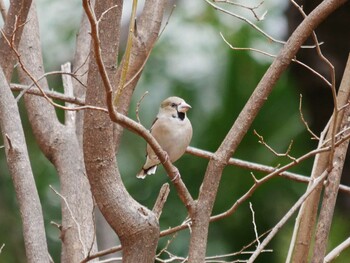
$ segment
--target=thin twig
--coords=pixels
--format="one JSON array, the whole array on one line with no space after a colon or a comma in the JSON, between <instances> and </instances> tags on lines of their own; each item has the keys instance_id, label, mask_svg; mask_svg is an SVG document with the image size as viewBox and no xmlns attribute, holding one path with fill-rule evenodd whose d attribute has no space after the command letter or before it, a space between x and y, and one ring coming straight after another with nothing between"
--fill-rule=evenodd
<instances>
[{"instance_id":1,"label":"thin twig","mask_svg":"<svg viewBox=\"0 0 350 263\"><path fill-rule=\"evenodd\" d=\"M0 254L1 254L4 247L5 247L5 243L3 243L0 248Z\"/></svg>"},{"instance_id":2,"label":"thin twig","mask_svg":"<svg viewBox=\"0 0 350 263\"><path fill-rule=\"evenodd\" d=\"M267 56L267 57L276 58L276 55L257 49L253 48L240 47L236 47L234 46L230 43L228 41L223 35L220 31L220 35L224 41L232 50L241 51L252 51ZM327 86L331 87L332 85L324 76L308 65L294 58L292 61L300 65L310 71L318 77L323 81L325 82Z\"/></svg>"},{"instance_id":3,"label":"thin twig","mask_svg":"<svg viewBox=\"0 0 350 263\"><path fill-rule=\"evenodd\" d=\"M292 207L275 226L265 239L263 241L251 257L249 258L248 263L253 263L258 256L266 246L282 227L302 204L306 199L320 183L322 183L328 174L327 170L322 173L323 174L316 179L313 184L298 200Z\"/></svg>"},{"instance_id":4,"label":"thin twig","mask_svg":"<svg viewBox=\"0 0 350 263\"><path fill-rule=\"evenodd\" d=\"M147 94L148 96L148 93L150 92L146 91L145 92L141 97L137 103L136 110L136 117L138 121L138 123L142 124L141 123L139 116L139 111L141 104L142 100L144 99Z\"/></svg>"},{"instance_id":5,"label":"thin twig","mask_svg":"<svg viewBox=\"0 0 350 263\"><path fill-rule=\"evenodd\" d=\"M85 85L81 82L79 77L83 74L77 75L73 73L69 72L59 71L52 71L44 74L38 78L36 80L37 83L44 78L45 78L52 75L67 75L72 77L76 80L83 86L85 87ZM33 83L25 87L27 87L27 88L22 90L18 96L16 97L16 101L18 102L24 94L30 91L30 89L35 88L36 85L34 81Z\"/></svg>"},{"instance_id":6,"label":"thin twig","mask_svg":"<svg viewBox=\"0 0 350 263\"><path fill-rule=\"evenodd\" d=\"M249 201L249 205L252 215L252 221L254 229L254 231L257 243L257 247L261 246L260 245L260 242L258 233L256 224L255 219L255 213L253 209L252 203L250 202Z\"/></svg>"},{"instance_id":7,"label":"thin twig","mask_svg":"<svg viewBox=\"0 0 350 263\"><path fill-rule=\"evenodd\" d=\"M336 259L344 250L350 247L350 237L349 237L327 254L327 255L324 259L324 263L329 263Z\"/></svg>"},{"instance_id":8,"label":"thin twig","mask_svg":"<svg viewBox=\"0 0 350 263\"><path fill-rule=\"evenodd\" d=\"M321 60L325 62L329 69L331 77L331 89L334 106L333 119L333 124L331 132L332 136L331 137L331 141L332 149L329 155L329 161L332 166L332 162L334 155L335 149L334 145L336 140L335 136L337 132L338 112L339 112L338 107L336 88L336 85L335 70L334 66L323 54L319 44L318 43L318 39L316 34L314 30L312 33L312 37L315 43L317 53ZM302 8L293 0L291 0L292 4L297 8L304 18L308 17L307 16Z\"/></svg>"},{"instance_id":9,"label":"thin twig","mask_svg":"<svg viewBox=\"0 0 350 263\"><path fill-rule=\"evenodd\" d=\"M0 28L0 31L4 39L14 52L22 69L40 91L45 99L52 105L55 107L65 110L73 110L73 111L86 109L97 110L101 111L106 112L106 109L98 107L90 106L86 106L76 107L72 108L63 106L54 102L52 99L47 96L43 89L39 84L38 82L25 66L18 51L13 45L13 43L9 41L4 32Z\"/></svg>"},{"instance_id":10,"label":"thin twig","mask_svg":"<svg viewBox=\"0 0 350 263\"><path fill-rule=\"evenodd\" d=\"M235 158L230 158L227 165L231 165L245 169L252 170L269 173L275 172L278 169L275 167L269 166L252 162L242 160ZM308 183L311 179L307 176L298 174L290 172L284 171L277 175L294 181L305 183ZM189 146L186 150L186 152L192 155L199 157L208 159L208 160L212 158L214 155L213 153L208 151ZM350 187L344 185L340 185L340 190L345 193L350 194Z\"/></svg>"},{"instance_id":11,"label":"thin twig","mask_svg":"<svg viewBox=\"0 0 350 263\"><path fill-rule=\"evenodd\" d=\"M215 9L229 15L238 19L245 22L246 23L254 29L256 30L264 36L269 40L276 43L281 44L285 44L286 42L276 39L267 33L259 27L253 23L248 19L244 17L229 11L224 9L219 6L214 4L212 1L208 0L203 0L206 2ZM301 46L301 48L315 48L315 46Z\"/></svg>"},{"instance_id":12,"label":"thin twig","mask_svg":"<svg viewBox=\"0 0 350 263\"><path fill-rule=\"evenodd\" d=\"M54 192L57 195L63 200L70 214L72 219L76 225L78 233L79 240L83 249L83 257L86 257L87 253L87 251L84 242L82 240L81 230L80 225L76 219L72 211L66 198L62 195L50 185L49 186Z\"/></svg>"},{"instance_id":13,"label":"thin twig","mask_svg":"<svg viewBox=\"0 0 350 263\"><path fill-rule=\"evenodd\" d=\"M136 0L132 0L132 10L130 18L128 35L126 47L124 57L124 63L122 64L122 68L119 81L118 86L115 93L114 104L114 106L118 106L119 99L124 89L124 85L126 81L129 66L130 58L132 47L133 40L135 32L136 24L136 17L137 5L138 1Z\"/></svg>"},{"instance_id":14,"label":"thin twig","mask_svg":"<svg viewBox=\"0 0 350 263\"><path fill-rule=\"evenodd\" d=\"M291 150L293 142L293 140L292 139L285 153L279 153L277 152L270 146L265 142L263 136L259 135L256 130L254 130L254 134L259 138L259 140L258 142L265 146L265 147L275 155L279 157L286 157L294 161L296 161L296 158L292 157L289 153Z\"/></svg>"},{"instance_id":15,"label":"thin twig","mask_svg":"<svg viewBox=\"0 0 350 263\"><path fill-rule=\"evenodd\" d=\"M26 93L39 96L44 97L42 91L44 92L46 96L52 99L56 99L63 102L69 102L69 103L78 105L83 106L85 105L85 100L82 99L77 97L68 96L65 94L56 91L48 90L44 90L40 91L38 88L34 87L35 88L30 88L30 86L15 83L11 83L10 87L12 91L19 92L25 91L25 93Z\"/></svg>"},{"instance_id":16,"label":"thin twig","mask_svg":"<svg viewBox=\"0 0 350 263\"><path fill-rule=\"evenodd\" d=\"M258 5L254 6L250 6L244 5L240 3L235 2L227 0L214 0L214 2L221 3L225 3L239 7L246 9L248 9L253 15L256 19L258 21L263 21L267 13L267 11L266 11L259 17L256 12L255 10L262 6L264 2L265 1L261 1Z\"/></svg>"},{"instance_id":17,"label":"thin twig","mask_svg":"<svg viewBox=\"0 0 350 263\"><path fill-rule=\"evenodd\" d=\"M312 140L313 139L319 140L319 138L310 128L307 122L304 118L304 116L302 110L302 94L300 94L299 107L299 111L301 119L307 130L312 136Z\"/></svg>"}]
</instances>

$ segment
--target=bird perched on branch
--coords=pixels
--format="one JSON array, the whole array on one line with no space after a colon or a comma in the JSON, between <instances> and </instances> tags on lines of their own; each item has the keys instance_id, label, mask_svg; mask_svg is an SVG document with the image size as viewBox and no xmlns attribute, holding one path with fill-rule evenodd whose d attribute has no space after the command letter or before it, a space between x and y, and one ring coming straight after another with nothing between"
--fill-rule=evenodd
<instances>
[{"instance_id":1,"label":"bird perched on branch","mask_svg":"<svg viewBox=\"0 0 350 263\"><path fill-rule=\"evenodd\" d=\"M164 151L166 151L171 162L174 162L180 158L185 152L189 144L192 137L192 126L185 113L192 107L181 98L177 97L169 97L162 102L156 118L151 128L151 133L160 145ZM146 161L141 170L137 175L137 178L143 179L148 175L155 174L157 166L161 163L151 147L147 143L147 150Z\"/></svg>"}]
</instances>

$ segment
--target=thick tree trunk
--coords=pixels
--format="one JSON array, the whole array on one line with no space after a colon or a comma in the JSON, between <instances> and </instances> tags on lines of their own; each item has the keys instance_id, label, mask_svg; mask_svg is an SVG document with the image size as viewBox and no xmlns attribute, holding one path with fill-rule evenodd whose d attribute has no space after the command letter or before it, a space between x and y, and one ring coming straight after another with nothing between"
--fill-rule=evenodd
<instances>
[{"instance_id":1,"label":"thick tree trunk","mask_svg":"<svg viewBox=\"0 0 350 263\"><path fill-rule=\"evenodd\" d=\"M60 194L66 199L67 203L62 199L62 257L61 262L79 262L86 257L90 247L94 252L96 248L94 245L95 240L93 212L93 200L87 178L85 172L82 149L78 142L74 126L63 125L58 121L54 107L44 98L27 94L25 97L26 106L30 123L37 141L41 149L46 156L56 167L61 183ZM21 59L24 65L30 72L33 78L37 79L41 78L44 74L38 23L35 7L33 3L30 13L29 19L24 28L23 35L20 46ZM22 70L20 73L20 79L23 84L29 85L33 83L32 79ZM48 89L48 85L46 79L42 79L37 83L44 89Z\"/></svg>"},{"instance_id":2,"label":"thick tree trunk","mask_svg":"<svg viewBox=\"0 0 350 263\"><path fill-rule=\"evenodd\" d=\"M27 262L32 263L45 263L49 262L49 257L45 232L42 210L31 167L27 150L26 143L18 109L16 100L13 96L4 74L0 70L0 124L4 143L8 166L10 171L16 192L17 199L22 220L22 224Z\"/></svg>"}]
</instances>

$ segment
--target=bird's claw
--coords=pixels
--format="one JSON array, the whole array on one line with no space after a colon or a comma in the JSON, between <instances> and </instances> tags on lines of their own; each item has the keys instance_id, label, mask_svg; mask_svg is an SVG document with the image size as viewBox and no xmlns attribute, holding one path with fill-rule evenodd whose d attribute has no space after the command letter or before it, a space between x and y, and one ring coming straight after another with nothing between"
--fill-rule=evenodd
<instances>
[{"instance_id":1,"label":"bird's claw","mask_svg":"<svg viewBox=\"0 0 350 263\"><path fill-rule=\"evenodd\" d=\"M175 175L171 180L171 182L173 182L177 179L182 177L181 176L178 170L176 169Z\"/></svg>"}]
</instances>

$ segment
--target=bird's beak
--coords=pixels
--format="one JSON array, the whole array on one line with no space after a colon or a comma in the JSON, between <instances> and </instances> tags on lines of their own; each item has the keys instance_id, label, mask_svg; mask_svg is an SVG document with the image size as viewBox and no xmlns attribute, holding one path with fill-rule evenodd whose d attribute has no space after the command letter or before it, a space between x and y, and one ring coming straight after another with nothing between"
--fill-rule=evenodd
<instances>
[{"instance_id":1,"label":"bird's beak","mask_svg":"<svg viewBox=\"0 0 350 263\"><path fill-rule=\"evenodd\" d=\"M181 102L178 107L178 111L181 112L185 113L186 112L191 108L191 106L185 102Z\"/></svg>"}]
</instances>

